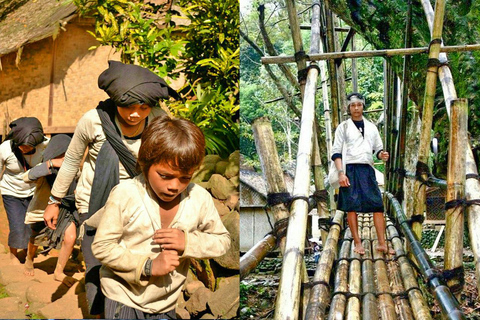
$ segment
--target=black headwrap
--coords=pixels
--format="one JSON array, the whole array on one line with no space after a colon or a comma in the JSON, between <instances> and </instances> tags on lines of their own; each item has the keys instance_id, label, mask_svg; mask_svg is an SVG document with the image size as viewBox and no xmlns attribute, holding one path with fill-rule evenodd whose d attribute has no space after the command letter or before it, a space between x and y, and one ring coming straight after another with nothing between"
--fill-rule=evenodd
<instances>
[{"instance_id":1,"label":"black headwrap","mask_svg":"<svg viewBox=\"0 0 480 320\"><path fill-rule=\"evenodd\" d=\"M14 154L17 159L23 166L26 170L30 169L30 165L26 161L22 153L17 146L26 145L34 147L36 146L45 140L45 137L43 132L43 128L40 122L37 118L33 117L22 117L10 123L9 127L12 128L6 137L6 140L11 140L11 147ZM35 152L34 148L31 153Z\"/></svg>"},{"instance_id":2,"label":"black headwrap","mask_svg":"<svg viewBox=\"0 0 480 320\"><path fill-rule=\"evenodd\" d=\"M34 117L22 117L10 123L9 127L12 128L6 137L6 140L10 139L13 143L11 148L16 148L21 145L26 145L34 147L44 141L45 138L42 125L38 119Z\"/></svg>"},{"instance_id":3,"label":"black headwrap","mask_svg":"<svg viewBox=\"0 0 480 320\"><path fill-rule=\"evenodd\" d=\"M99 88L105 91L117 106L123 107L135 104L146 104L152 107L156 106L160 99L168 99L170 96L178 100L179 96L177 92L167 85L165 81L153 72L140 66L125 64L118 61L109 61L109 68L100 74L98 81Z\"/></svg>"}]
</instances>

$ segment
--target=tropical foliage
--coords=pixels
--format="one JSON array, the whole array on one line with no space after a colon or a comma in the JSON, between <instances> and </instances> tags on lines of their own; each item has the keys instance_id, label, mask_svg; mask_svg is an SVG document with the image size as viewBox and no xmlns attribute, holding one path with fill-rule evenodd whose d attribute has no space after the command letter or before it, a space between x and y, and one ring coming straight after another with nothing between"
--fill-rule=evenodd
<instances>
[{"instance_id":1,"label":"tropical foliage","mask_svg":"<svg viewBox=\"0 0 480 320\"><path fill-rule=\"evenodd\" d=\"M180 1L181 10L186 16L186 26L177 26L172 18L179 17L179 13L166 7L169 2L163 5L157 5L151 2L119 0L73 0L82 14L96 18L95 32L89 32L103 45L112 46L121 53L122 61L143 66L155 72L160 76L174 79L184 72L188 83L180 90L185 100L169 104L173 115L189 118L203 129L207 142L207 151L225 156L238 149L238 137L239 125L235 118L239 108L238 95L239 54L238 47L238 18L239 4L238 0L229 0L220 2L199 0Z\"/></svg>"}]
</instances>

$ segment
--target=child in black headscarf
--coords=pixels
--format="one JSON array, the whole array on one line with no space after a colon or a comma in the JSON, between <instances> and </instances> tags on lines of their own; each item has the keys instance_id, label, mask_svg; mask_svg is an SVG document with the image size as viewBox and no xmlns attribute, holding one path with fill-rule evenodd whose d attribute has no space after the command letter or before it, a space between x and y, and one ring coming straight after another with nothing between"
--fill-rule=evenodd
<instances>
[{"instance_id":1,"label":"child in black headscarf","mask_svg":"<svg viewBox=\"0 0 480 320\"><path fill-rule=\"evenodd\" d=\"M60 201L67 193L68 188L75 177L86 150L88 150L75 194L76 205L82 222L103 207L111 189L122 180L131 178L138 174L135 167L142 132L149 122L155 117L165 113L158 105L159 99L167 99L171 96L177 98L178 94L165 83L165 81L149 70L138 66L125 64L115 61L109 61L109 68L99 75L98 84L111 98L100 103L97 108L86 112L78 123L73 137L65 156L64 162L57 176L51 192L52 202L46 209L44 215L45 221L50 228L54 229L58 215ZM99 272L100 264L91 252L91 244L94 238L95 230L87 226L82 242L82 250L86 265L86 285L87 297L91 315L102 314L104 302L99 286Z\"/></svg>"},{"instance_id":2,"label":"child in black headscarf","mask_svg":"<svg viewBox=\"0 0 480 320\"><path fill-rule=\"evenodd\" d=\"M46 241L49 247L44 251L61 246L54 274L54 279L63 282L67 285L73 284L74 279L66 277L63 272L69 257L71 255L77 234L76 229L79 225L79 221L75 206L74 193L76 182L72 182L67 196L63 198L60 207L60 213L56 231L52 230L45 226L43 216L44 210L48 202L51 189L59 169L62 165L65 153L71 140L70 136L63 134L59 134L51 138L49 143L43 154L43 162L26 172L23 176L24 181L28 183L36 180L36 189L33 198L28 207L25 222L31 226L32 232L28 246L27 256L25 263L25 275L34 276L34 269L33 260L40 241Z\"/></svg>"},{"instance_id":3,"label":"child in black headscarf","mask_svg":"<svg viewBox=\"0 0 480 320\"><path fill-rule=\"evenodd\" d=\"M11 129L5 140L0 146L0 173L4 168L4 172L0 181L0 189L9 224L9 229L8 244L10 251L10 256L13 263L19 263L18 258L18 249L26 249L31 233L31 228L24 224L25 214L28 206L34 192L35 183L25 183L22 178L23 173L40 162L44 150L48 142L44 135L42 126L39 120L33 117L22 117L12 122L9 126Z\"/></svg>"}]
</instances>

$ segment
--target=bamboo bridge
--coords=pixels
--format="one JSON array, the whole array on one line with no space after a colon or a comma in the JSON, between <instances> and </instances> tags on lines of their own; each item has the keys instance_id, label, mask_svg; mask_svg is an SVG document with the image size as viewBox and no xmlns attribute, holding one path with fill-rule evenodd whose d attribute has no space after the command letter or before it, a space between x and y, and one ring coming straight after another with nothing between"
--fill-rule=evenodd
<instances>
[{"instance_id":1,"label":"bamboo bridge","mask_svg":"<svg viewBox=\"0 0 480 320\"><path fill-rule=\"evenodd\" d=\"M267 185L269 208L276 221L274 230L241 257L240 266L241 279L245 278L272 249L280 248L283 258L282 271L276 299L275 319L433 319L418 279L422 278L427 288L436 300L445 319L466 319L457 300L463 284L463 236L464 214L467 218L471 236L470 240L476 263L477 289L479 278L478 255L480 251L480 238L473 236L475 227L480 225L480 185L477 169L467 137L467 100L457 98L445 51L480 50L480 45L456 47L444 47L441 41L445 6L445 0L436 0L435 11L428 0L421 1L430 29L432 42L428 48L409 48L409 31L406 37L405 48L387 51L346 53L330 49L325 54L322 47L335 48L335 36L331 13L328 8L329 1L314 0L312 6L310 53L304 54L294 0L286 0L295 52L295 57L262 57L263 64L296 62L305 77L299 82L303 99L296 165L295 179L292 196L287 191L268 119L259 118L252 124L257 149ZM385 135L385 150L392 150L391 165L386 167L384 199L387 219L387 242L396 251L393 256L376 251L377 241L372 218L370 214L359 214L359 230L366 253L361 256L353 251L350 231L346 225L343 212L335 210L334 193L324 182L324 172L321 168L320 152L326 152L331 157L332 131L340 122L342 99L337 93L346 91L334 62L328 65L331 100L328 99L326 60L375 56L385 56L385 134L395 128L399 135ZM430 61L427 74L420 143L416 172L410 175L405 172L406 107L408 102L407 85L400 90L387 58L393 55L405 55L402 80L408 81L409 55L427 53ZM446 237L444 270L439 270L424 251L419 242L426 203L425 189L427 183L437 183L447 189L446 206ZM441 84L450 121L449 167L446 181L440 181L429 174L427 165L437 77ZM323 249L313 279L309 280L306 270L304 256L308 212L315 206L322 222L329 230L322 232ZM320 128L315 117L315 100L319 76L322 84L324 110L325 150L321 151L317 134ZM414 212L404 212L404 178L415 177ZM316 191L311 195L309 178L313 174ZM321 21L326 21L326 38L321 38ZM402 103L397 104L394 97L398 91L402 91ZM410 4L407 21L407 30L411 30L411 8ZM399 118L400 125L396 127L395 114Z\"/></svg>"}]
</instances>

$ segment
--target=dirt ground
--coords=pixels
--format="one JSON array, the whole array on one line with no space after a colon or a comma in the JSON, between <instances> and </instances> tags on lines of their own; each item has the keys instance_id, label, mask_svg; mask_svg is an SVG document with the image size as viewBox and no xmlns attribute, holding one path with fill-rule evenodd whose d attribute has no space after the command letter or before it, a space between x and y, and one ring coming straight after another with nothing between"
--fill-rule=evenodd
<instances>
[{"instance_id":1,"label":"dirt ground","mask_svg":"<svg viewBox=\"0 0 480 320\"><path fill-rule=\"evenodd\" d=\"M264 260L254 272L241 282L240 295L241 293L240 319L270 319L274 317L275 298L279 281L281 269L281 259L272 257ZM478 301L478 292L476 288L476 278L473 263L467 261L465 264L465 285L462 294L462 300L461 307L468 319L480 319L480 301ZM432 296L427 296L427 300L431 306L431 312L434 319L441 319L440 312L440 308ZM315 265L312 257L307 257L307 269L309 269L309 275L313 275ZM441 255L437 255L436 260L441 260ZM440 268L441 262L435 263Z\"/></svg>"}]
</instances>

